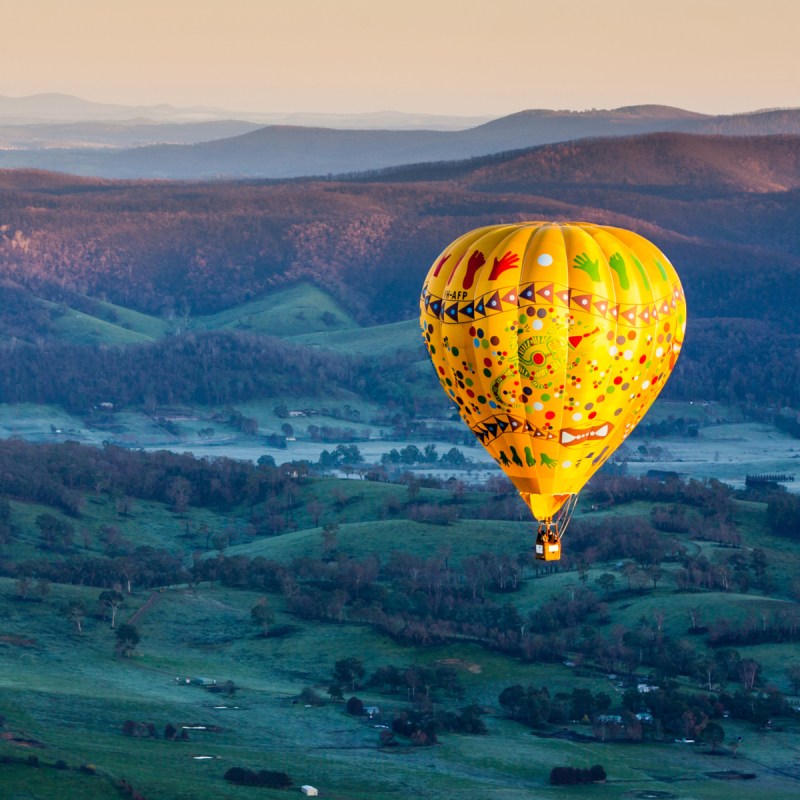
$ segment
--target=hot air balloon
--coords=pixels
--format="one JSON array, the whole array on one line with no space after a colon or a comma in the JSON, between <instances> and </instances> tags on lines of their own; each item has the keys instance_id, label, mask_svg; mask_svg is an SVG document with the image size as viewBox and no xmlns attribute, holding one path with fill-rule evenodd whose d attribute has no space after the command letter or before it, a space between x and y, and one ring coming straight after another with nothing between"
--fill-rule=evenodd
<instances>
[{"instance_id":1,"label":"hot air balloon","mask_svg":"<svg viewBox=\"0 0 800 800\"><path fill-rule=\"evenodd\" d=\"M443 389L458 407L461 417L514 484L538 521L535 557L545 561L561 558L561 539L582 487L632 431L662 389L679 355L685 331L686 305L681 282L667 258L648 240L628 230L586 223L538 221L482 227L465 234L448 246L434 262L424 282L421 297L421 331Z\"/></svg>"}]
</instances>

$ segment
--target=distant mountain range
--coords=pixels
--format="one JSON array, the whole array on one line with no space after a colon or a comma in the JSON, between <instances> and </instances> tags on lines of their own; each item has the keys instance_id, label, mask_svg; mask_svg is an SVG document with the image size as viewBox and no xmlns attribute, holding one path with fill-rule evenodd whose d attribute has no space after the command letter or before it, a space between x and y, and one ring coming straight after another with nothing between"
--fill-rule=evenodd
<instances>
[{"instance_id":1,"label":"distant mountain range","mask_svg":"<svg viewBox=\"0 0 800 800\"><path fill-rule=\"evenodd\" d=\"M334 128L405 129L423 128L449 130L475 126L489 120L489 116L466 116L407 113L390 111L358 113L271 112L239 111L209 107L178 107L167 104L140 106L100 103L60 93L44 93L35 95L19 97L0 96L0 125L22 126L53 123L100 122L121 122L175 124L231 120L233 119L263 125L272 124L322 126Z\"/></svg>"},{"instance_id":2,"label":"distant mountain range","mask_svg":"<svg viewBox=\"0 0 800 800\"><path fill-rule=\"evenodd\" d=\"M411 164L468 159L562 141L625 136L659 132L679 132L732 136L800 134L800 110L775 110L728 116L710 116L664 106L650 105L582 112L529 110L458 130L432 130L436 118L368 115L373 123L392 123L396 129L368 129L362 114L358 130L355 118L344 115L336 119L351 129L280 124L259 127L257 120L212 120L157 123L116 117L125 111L160 119L159 114L181 116L172 107L135 108L89 104L76 98L49 95L32 98L0 98L0 168L31 168L109 178L136 179L146 178L198 180L228 178L289 178L360 173ZM79 114L85 103L93 114L108 113L111 120L4 125L3 121L29 107L39 113ZM188 109L184 117L213 113L207 109ZM428 129L400 130L401 123L410 127L429 124Z\"/></svg>"}]
</instances>

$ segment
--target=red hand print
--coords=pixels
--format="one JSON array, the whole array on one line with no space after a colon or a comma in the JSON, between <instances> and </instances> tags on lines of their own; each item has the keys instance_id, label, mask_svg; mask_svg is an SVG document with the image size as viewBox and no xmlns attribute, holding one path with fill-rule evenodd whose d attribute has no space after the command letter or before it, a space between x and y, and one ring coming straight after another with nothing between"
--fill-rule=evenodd
<instances>
[{"instance_id":1,"label":"red hand print","mask_svg":"<svg viewBox=\"0 0 800 800\"><path fill-rule=\"evenodd\" d=\"M467 272L463 282L463 289L470 289L473 283L475 274L485 263L485 258L482 252L476 249L471 256L468 263Z\"/></svg>"},{"instance_id":2,"label":"red hand print","mask_svg":"<svg viewBox=\"0 0 800 800\"><path fill-rule=\"evenodd\" d=\"M453 279L460 264L464 257L465 253L462 253L461 255L452 268L451 272L445 285L449 287Z\"/></svg>"},{"instance_id":3,"label":"red hand print","mask_svg":"<svg viewBox=\"0 0 800 800\"><path fill-rule=\"evenodd\" d=\"M519 256L509 251L500 258L499 260L495 257L493 267L489 276L489 280L495 280L504 272L510 269L518 266Z\"/></svg>"},{"instance_id":4,"label":"red hand print","mask_svg":"<svg viewBox=\"0 0 800 800\"><path fill-rule=\"evenodd\" d=\"M436 267L432 276L437 278L441 270L446 261L450 258L450 254L448 253L441 258Z\"/></svg>"}]
</instances>

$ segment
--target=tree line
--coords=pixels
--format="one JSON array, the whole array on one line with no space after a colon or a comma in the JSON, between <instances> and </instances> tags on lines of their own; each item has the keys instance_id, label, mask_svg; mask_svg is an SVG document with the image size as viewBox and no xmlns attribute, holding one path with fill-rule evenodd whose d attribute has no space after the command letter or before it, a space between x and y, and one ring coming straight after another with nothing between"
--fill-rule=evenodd
<instances>
[{"instance_id":1,"label":"tree line","mask_svg":"<svg viewBox=\"0 0 800 800\"><path fill-rule=\"evenodd\" d=\"M98 348L55 342L29 343L16 341L0 346L0 396L10 403L30 402L59 405L73 413L85 414L106 401L117 407L154 408L159 405L187 403L220 406L283 394L326 398L340 389L355 392L369 400L413 410L415 404L407 384L417 382L406 369L415 359L412 354L379 360L319 351L272 338L237 332L198 332L147 344Z\"/></svg>"}]
</instances>

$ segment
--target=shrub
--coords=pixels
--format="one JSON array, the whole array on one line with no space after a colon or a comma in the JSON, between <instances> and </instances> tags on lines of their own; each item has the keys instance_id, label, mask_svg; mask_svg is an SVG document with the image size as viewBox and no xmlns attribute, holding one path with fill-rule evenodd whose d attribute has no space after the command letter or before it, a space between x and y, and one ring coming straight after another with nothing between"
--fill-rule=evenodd
<instances>
[{"instance_id":1,"label":"shrub","mask_svg":"<svg viewBox=\"0 0 800 800\"><path fill-rule=\"evenodd\" d=\"M364 713L364 703L357 696L353 696L348 699L346 706L347 713L356 716L362 716Z\"/></svg>"},{"instance_id":2,"label":"shrub","mask_svg":"<svg viewBox=\"0 0 800 800\"><path fill-rule=\"evenodd\" d=\"M299 701L307 705L318 706L322 706L325 702L321 696L311 687L305 687L301 692L299 696Z\"/></svg>"},{"instance_id":3,"label":"shrub","mask_svg":"<svg viewBox=\"0 0 800 800\"><path fill-rule=\"evenodd\" d=\"M550 781L551 785L572 785L602 782L606 781L606 770L600 765L595 765L588 769L583 768L565 767L557 767L553 768L550 774Z\"/></svg>"},{"instance_id":4,"label":"shrub","mask_svg":"<svg viewBox=\"0 0 800 800\"><path fill-rule=\"evenodd\" d=\"M153 735L152 731L154 728L151 724L127 719L122 726L122 734L128 736L138 738L147 738Z\"/></svg>"},{"instance_id":5,"label":"shrub","mask_svg":"<svg viewBox=\"0 0 800 800\"><path fill-rule=\"evenodd\" d=\"M224 776L225 780L238 785L259 787L278 788L287 788L292 786L292 781L286 772L267 770L256 771L240 767L233 767L226 772Z\"/></svg>"}]
</instances>

